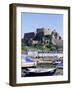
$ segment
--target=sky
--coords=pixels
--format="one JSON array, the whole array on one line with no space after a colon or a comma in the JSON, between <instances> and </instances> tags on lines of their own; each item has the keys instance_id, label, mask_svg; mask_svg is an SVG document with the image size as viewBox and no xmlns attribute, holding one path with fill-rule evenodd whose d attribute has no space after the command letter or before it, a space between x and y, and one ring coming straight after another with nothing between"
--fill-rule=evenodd
<instances>
[{"instance_id":1,"label":"sky","mask_svg":"<svg viewBox=\"0 0 72 90\"><path fill-rule=\"evenodd\" d=\"M63 14L50 14L46 13L48 14L44 13L46 14L42 13L41 14L39 13L30 13L22 12L21 15L21 38L23 38L24 34L24 33L31 32L35 32L37 28L46 28L50 27L48 28L55 29L63 38Z\"/></svg>"}]
</instances>

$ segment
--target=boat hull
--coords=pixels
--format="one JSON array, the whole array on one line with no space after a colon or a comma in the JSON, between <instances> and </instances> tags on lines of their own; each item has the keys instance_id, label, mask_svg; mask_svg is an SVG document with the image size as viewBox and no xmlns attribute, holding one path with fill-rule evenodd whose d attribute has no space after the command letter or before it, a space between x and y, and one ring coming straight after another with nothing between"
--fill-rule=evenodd
<instances>
[{"instance_id":1,"label":"boat hull","mask_svg":"<svg viewBox=\"0 0 72 90\"><path fill-rule=\"evenodd\" d=\"M24 75L24 77L28 77L39 76L50 76L54 75L54 74L56 71L56 69L52 70L54 71L42 72L26 72Z\"/></svg>"}]
</instances>

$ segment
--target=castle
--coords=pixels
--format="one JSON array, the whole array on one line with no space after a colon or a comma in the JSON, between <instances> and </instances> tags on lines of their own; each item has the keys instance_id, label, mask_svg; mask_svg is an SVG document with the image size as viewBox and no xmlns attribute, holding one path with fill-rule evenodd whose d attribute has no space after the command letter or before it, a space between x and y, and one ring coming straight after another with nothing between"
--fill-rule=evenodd
<instances>
[{"instance_id":1,"label":"castle","mask_svg":"<svg viewBox=\"0 0 72 90\"><path fill-rule=\"evenodd\" d=\"M59 47L63 47L63 41L61 36L54 30L52 32L52 30L48 28L49 29L42 28L38 28L37 27L36 32L34 32L24 33L24 38L23 36L22 42L27 43L25 44L30 45L43 44L49 44L50 42L54 45L55 45Z\"/></svg>"}]
</instances>

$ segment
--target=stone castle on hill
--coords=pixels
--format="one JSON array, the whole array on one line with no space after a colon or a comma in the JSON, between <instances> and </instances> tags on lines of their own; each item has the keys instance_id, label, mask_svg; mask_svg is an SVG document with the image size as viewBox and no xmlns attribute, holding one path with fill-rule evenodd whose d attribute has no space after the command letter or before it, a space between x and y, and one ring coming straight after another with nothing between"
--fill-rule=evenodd
<instances>
[{"instance_id":1,"label":"stone castle on hill","mask_svg":"<svg viewBox=\"0 0 72 90\"><path fill-rule=\"evenodd\" d=\"M61 36L59 35L60 34L55 31L56 30L51 30L50 28L38 28L37 27L36 32L34 32L24 33L24 37L22 39L22 43L24 43L29 46L34 45L48 45L49 46L50 45L55 46L61 48L63 48L63 40Z\"/></svg>"}]
</instances>

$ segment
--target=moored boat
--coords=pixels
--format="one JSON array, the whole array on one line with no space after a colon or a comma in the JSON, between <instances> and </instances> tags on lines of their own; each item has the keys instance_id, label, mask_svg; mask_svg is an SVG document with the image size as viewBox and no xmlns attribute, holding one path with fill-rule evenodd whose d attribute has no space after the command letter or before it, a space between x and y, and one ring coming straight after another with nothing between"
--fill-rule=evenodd
<instances>
[{"instance_id":1,"label":"moored boat","mask_svg":"<svg viewBox=\"0 0 72 90\"><path fill-rule=\"evenodd\" d=\"M29 76L49 76L54 75L55 71L56 73L56 68L27 68L24 72L24 76L28 77Z\"/></svg>"}]
</instances>

